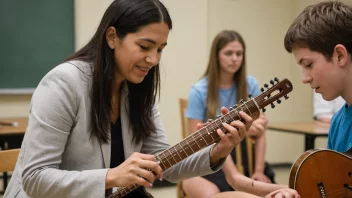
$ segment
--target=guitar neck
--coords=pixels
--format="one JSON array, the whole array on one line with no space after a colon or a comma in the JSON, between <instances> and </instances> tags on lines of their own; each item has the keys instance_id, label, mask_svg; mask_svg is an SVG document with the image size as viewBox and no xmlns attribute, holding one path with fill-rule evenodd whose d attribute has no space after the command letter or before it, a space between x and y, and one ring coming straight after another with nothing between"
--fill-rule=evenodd
<instances>
[{"instance_id":1,"label":"guitar neck","mask_svg":"<svg viewBox=\"0 0 352 198\"><path fill-rule=\"evenodd\" d=\"M219 118L215 120L208 125L200 129L194 133L189 136L179 143L171 147L156 155L156 159L160 162L160 166L162 169L164 171L196 152L214 143L217 143L221 140L216 131L219 128L226 132L226 130L221 123L230 123L235 120L242 120L238 112L242 111L251 116L254 120L258 118L260 113L259 108L255 100L253 99L242 104L234 110L233 110ZM139 185L135 184L128 187L122 188L118 188L117 192L113 193L109 198L120 198L139 187Z\"/></svg>"},{"instance_id":2,"label":"guitar neck","mask_svg":"<svg viewBox=\"0 0 352 198\"><path fill-rule=\"evenodd\" d=\"M260 109L266 110L263 108L270 104L273 109L275 107L274 102L281 103L280 98L284 96L286 100L288 98L287 93L291 92L293 88L292 83L286 79L279 81L276 77L274 82L272 79L269 83L273 85L270 89L267 84L263 85L269 90L266 91L262 88L263 93L247 102L241 102L240 106L235 105L233 110L224 115L214 121L208 125L202 128L186 138L181 142L170 148L156 155L156 160L160 162L160 166L164 171L196 152L214 143L219 142L220 138L216 131L219 128L226 132L225 128L222 125L222 123L229 123L235 120L241 120L241 116L239 115L239 111L242 111L251 116L254 120L258 118L260 114ZM122 188L118 188L117 192L113 193L109 198L120 198L137 188L137 184L131 185L133 186Z\"/></svg>"},{"instance_id":3,"label":"guitar neck","mask_svg":"<svg viewBox=\"0 0 352 198\"><path fill-rule=\"evenodd\" d=\"M228 131L223 127L222 123L230 123L235 120L241 120L239 113L239 111L245 111L248 115L253 116L253 120L254 119L258 118L254 115L258 114L259 109L255 105L254 101L248 101L247 103L243 104L239 107L225 115L215 120L208 125L204 127L193 133L179 143L160 153L156 155L157 160L160 161L160 167L164 170L166 170L189 156L210 145L214 143L218 143L220 140L220 138L216 131L219 128L226 133Z\"/></svg>"}]
</instances>

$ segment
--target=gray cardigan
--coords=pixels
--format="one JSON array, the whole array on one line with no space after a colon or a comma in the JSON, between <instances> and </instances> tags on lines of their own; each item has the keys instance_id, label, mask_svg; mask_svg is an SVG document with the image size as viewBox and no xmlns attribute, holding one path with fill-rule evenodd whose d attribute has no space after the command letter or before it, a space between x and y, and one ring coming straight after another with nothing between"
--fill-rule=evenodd
<instances>
[{"instance_id":1,"label":"gray cardigan","mask_svg":"<svg viewBox=\"0 0 352 198\"><path fill-rule=\"evenodd\" d=\"M87 63L80 61L72 61L55 67L41 80L33 95L31 103L29 121L15 170L5 193L5 198L48 197L54 198L75 197L94 198L105 197L105 179L110 163L110 153L111 143L101 144L96 137L91 135L91 101L90 94L92 78L91 66ZM168 148L167 138L163 130L157 105L153 108L153 120L157 129L157 133L152 135L144 141L137 144L132 144L132 133L126 111L128 89L126 85L121 92L121 119L125 158L129 157L133 152L138 152L150 154L155 154ZM210 167L209 155L210 146L190 156L164 172L164 179L174 182L195 176L209 174L214 172ZM222 163L216 170L221 167Z\"/></svg>"}]
</instances>

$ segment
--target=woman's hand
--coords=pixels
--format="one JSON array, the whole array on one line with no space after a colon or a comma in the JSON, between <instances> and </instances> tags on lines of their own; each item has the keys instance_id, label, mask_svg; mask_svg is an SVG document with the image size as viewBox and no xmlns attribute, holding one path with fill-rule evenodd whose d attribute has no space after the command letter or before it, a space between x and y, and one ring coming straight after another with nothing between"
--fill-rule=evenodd
<instances>
[{"instance_id":1,"label":"woman's hand","mask_svg":"<svg viewBox=\"0 0 352 198\"><path fill-rule=\"evenodd\" d=\"M271 181L264 173L260 172L254 172L252 176L251 175L251 179L267 183L271 183Z\"/></svg>"},{"instance_id":2,"label":"woman's hand","mask_svg":"<svg viewBox=\"0 0 352 198\"><path fill-rule=\"evenodd\" d=\"M230 124L224 123L223 122L223 126L226 130L227 131L226 135L225 132L220 129L217 129L217 133L221 139L219 143L216 144L213 148L210 153L210 158L211 164L215 164L217 162L221 159L227 157L228 154L233 150L235 146L241 142L246 135L246 134L248 130L252 124L253 120L250 116L245 113L241 111L240 113L239 111L240 117L244 119L244 123L238 120L234 121L233 120ZM223 115L229 112L228 108L223 107L222 106L221 111ZM197 128L204 125L198 124Z\"/></svg>"},{"instance_id":3,"label":"woman's hand","mask_svg":"<svg viewBox=\"0 0 352 198\"><path fill-rule=\"evenodd\" d=\"M159 176L160 179L162 179L162 170L158 163L155 160L155 156L146 154L136 153L135 151L130 157L117 167L109 169L107 173L106 180L106 189L114 187L126 187L134 184L138 184L147 187L151 187L156 177Z\"/></svg>"},{"instance_id":4,"label":"woman's hand","mask_svg":"<svg viewBox=\"0 0 352 198\"><path fill-rule=\"evenodd\" d=\"M264 114L261 114L258 119L254 120L253 123L248 132L248 135L255 138L256 137L260 136L264 134L268 124L268 120Z\"/></svg>"},{"instance_id":5,"label":"woman's hand","mask_svg":"<svg viewBox=\"0 0 352 198\"><path fill-rule=\"evenodd\" d=\"M297 191L289 188L282 188L284 189L280 189L273 192L266 196L264 197L267 198L300 198L300 197Z\"/></svg>"}]
</instances>

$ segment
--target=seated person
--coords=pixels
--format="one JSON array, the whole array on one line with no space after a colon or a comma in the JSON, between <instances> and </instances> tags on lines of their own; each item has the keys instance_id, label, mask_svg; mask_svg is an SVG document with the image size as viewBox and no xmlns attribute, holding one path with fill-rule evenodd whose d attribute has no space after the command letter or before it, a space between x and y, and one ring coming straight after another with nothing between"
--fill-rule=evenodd
<instances>
[{"instance_id":1,"label":"seated person","mask_svg":"<svg viewBox=\"0 0 352 198\"><path fill-rule=\"evenodd\" d=\"M213 42L207 70L206 71L203 78L198 81L192 88L190 93L186 115L188 119L188 126L190 134L197 130L197 123L205 123L209 118L214 119L220 112L220 108L224 106L228 108L238 103L240 99L247 99L248 95L257 96L260 92L257 81L254 77L246 75L245 51L245 45L241 36L236 31L222 31L216 37ZM233 191L236 187L232 185L236 183L235 179L242 171L238 170L235 165L238 157L238 152L239 146L235 148L228 157L222 170L212 174L201 177L191 178L183 182L183 187L186 194L189 198L202 197L210 197L220 192L229 191ZM248 135L253 137L255 141L254 173L251 177L250 182L255 180L267 183L273 182L274 176L273 172L268 168L265 172L264 154L265 156L265 132L268 122L263 112L258 119L254 121L249 131ZM250 177L248 163L237 165L237 167L243 167L244 176ZM248 142L243 140L240 147L244 159L247 155L246 146ZM273 191L282 187L272 188L259 195L266 195ZM265 173L271 173L266 175Z\"/></svg>"},{"instance_id":2,"label":"seated person","mask_svg":"<svg viewBox=\"0 0 352 198\"><path fill-rule=\"evenodd\" d=\"M330 121L333 115L346 103L344 99L340 96L333 100L329 101L324 100L321 94L314 92L313 95L313 115L316 120L328 123L330 123Z\"/></svg>"}]
</instances>

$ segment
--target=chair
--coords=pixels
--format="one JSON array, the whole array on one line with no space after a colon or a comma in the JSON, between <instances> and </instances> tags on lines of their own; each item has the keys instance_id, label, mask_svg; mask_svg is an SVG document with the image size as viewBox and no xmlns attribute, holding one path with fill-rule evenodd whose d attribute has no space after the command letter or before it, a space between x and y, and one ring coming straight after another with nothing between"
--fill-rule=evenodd
<instances>
[{"instance_id":1,"label":"chair","mask_svg":"<svg viewBox=\"0 0 352 198\"><path fill-rule=\"evenodd\" d=\"M11 149L7 150L1 150L0 153L0 172L2 172L5 174L6 172L13 171L15 168L16 163L19 155L20 149ZM4 176L4 190L6 189L7 185L7 177L5 178Z\"/></svg>"},{"instance_id":2,"label":"chair","mask_svg":"<svg viewBox=\"0 0 352 198\"><path fill-rule=\"evenodd\" d=\"M185 114L185 113L187 106L187 102L189 102L185 99L181 98L179 100L180 113L181 119L181 123L182 139L186 138L188 135L187 129L188 130L187 124L187 120ZM181 181L177 183L177 197L180 198L186 198L185 192L183 190L182 185L182 181Z\"/></svg>"},{"instance_id":3,"label":"chair","mask_svg":"<svg viewBox=\"0 0 352 198\"><path fill-rule=\"evenodd\" d=\"M186 138L189 135L188 132L187 117L186 119L185 113L187 106L188 102L186 99L180 98L179 101L180 113L181 119L181 123L182 139ZM251 137L246 137L244 141L246 141L246 146L248 163L249 167L249 175L250 177L253 173L253 169L254 165L253 160L253 154L254 156L253 149L254 141ZM236 146L236 167L240 173L244 174L244 169L242 165L243 164L241 152L241 148L240 144ZM182 181L181 181L177 183L177 197L180 198L187 198L187 197L182 187Z\"/></svg>"},{"instance_id":4,"label":"chair","mask_svg":"<svg viewBox=\"0 0 352 198\"><path fill-rule=\"evenodd\" d=\"M182 137L183 139L187 137L188 135L188 131L187 133L188 128L187 123L187 119L185 115L185 112L187 107L188 101L186 99L180 98L179 101L180 111L181 119L181 123L182 129L181 127L182 133Z\"/></svg>"}]
</instances>

